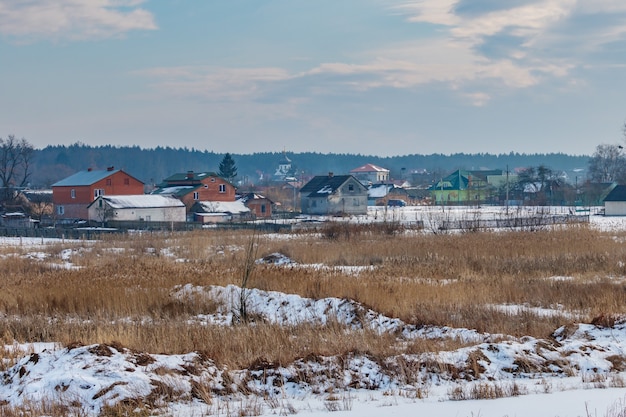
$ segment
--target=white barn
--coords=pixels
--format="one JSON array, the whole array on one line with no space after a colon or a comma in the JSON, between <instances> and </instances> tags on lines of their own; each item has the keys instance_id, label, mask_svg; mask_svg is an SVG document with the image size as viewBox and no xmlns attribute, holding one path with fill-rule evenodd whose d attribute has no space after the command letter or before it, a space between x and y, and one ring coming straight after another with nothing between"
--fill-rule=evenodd
<instances>
[{"instance_id":1,"label":"white barn","mask_svg":"<svg viewBox=\"0 0 626 417\"><path fill-rule=\"evenodd\" d=\"M186 222L186 208L183 202L172 196L160 195L101 195L88 206L88 215L90 221L102 222L111 221L135 221L158 222Z\"/></svg>"}]
</instances>

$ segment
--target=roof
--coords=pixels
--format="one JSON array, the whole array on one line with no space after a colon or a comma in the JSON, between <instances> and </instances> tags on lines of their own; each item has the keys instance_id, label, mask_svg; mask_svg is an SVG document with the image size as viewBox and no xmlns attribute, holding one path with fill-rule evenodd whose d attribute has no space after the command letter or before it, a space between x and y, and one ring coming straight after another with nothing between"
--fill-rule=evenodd
<instances>
[{"instance_id":1,"label":"roof","mask_svg":"<svg viewBox=\"0 0 626 417\"><path fill-rule=\"evenodd\" d=\"M495 176L502 175L503 171L501 170L474 170L470 171L462 170L456 170L451 174L434 184L429 188L432 190L466 190L470 185L470 183L477 179L482 181L486 181L488 176Z\"/></svg>"},{"instance_id":2,"label":"roof","mask_svg":"<svg viewBox=\"0 0 626 417\"><path fill-rule=\"evenodd\" d=\"M626 201L626 185L617 185L612 189L604 199L605 203L607 201L611 202Z\"/></svg>"},{"instance_id":3,"label":"roof","mask_svg":"<svg viewBox=\"0 0 626 417\"><path fill-rule=\"evenodd\" d=\"M58 186L86 186L91 185L122 170L83 170L85 171L80 171L64 179L59 181L52 185L53 187Z\"/></svg>"},{"instance_id":4,"label":"roof","mask_svg":"<svg viewBox=\"0 0 626 417\"><path fill-rule=\"evenodd\" d=\"M193 191L202 188L202 183L197 185L190 185L172 186L170 187L164 186L156 189L151 192L152 195L172 195L177 197L181 197L186 195Z\"/></svg>"},{"instance_id":5,"label":"roof","mask_svg":"<svg viewBox=\"0 0 626 417\"><path fill-rule=\"evenodd\" d=\"M98 198L105 200L111 207L116 209L135 208L154 208L177 207L185 207L184 203L174 197L159 195L147 195L107 195L101 196ZM88 206L89 207L94 204L98 199L97 199Z\"/></svg>"},{"instance_id":6,"label":"roof","mask_svg":"<svg viewBox=\"0 0 626 417\"><path fill-rule=\"evenodd\" d=\"M208 177L219 177L218 173L212 172L197 172L190 171L183 173L177 173L170 176L164 179L164 182L169 183L173 182L190 181L200 181Z\"/></svg>"},{"instance_id":7,"label":"roof","mask_svg":"<svg viewBox=\"0 0 626 417\"><path fill-rule=\"evenodd\" d=\"M353 173L357 173L376 172L389 172L389 170L375 165L373 164L368 164L362 166L354 169L349 172Z\"/></svg>"},{"instance_id":8,"label":"roof","mask_svg":"<svg viewBox=\"0 0 626 417\"><path fill-rule=\"evenodd\" d=\"M394 190L399 190L406 191L401 187L399 187L394 184L373 184L368 189L368 198L382 198L386 196Z\"/></svg>"},{"instance_id":9,"label":"roof","mask_svg":"<svg viewBox=\"0 0 626 417\"><path fill-rule=\"evenodd\" d=\"M362 188L365 193L365 187L351 175L343 175L333 176L327 175L325 176L317 176L313 178L301 188L300 193L309 197L321 196L325 197L333 193L345 183L351 179Z\"/></svg>"},{"instance_id":10,"label":"roof","mask_svg":"<svg viewBox=\"0 0 626 417\"><path fill-rule=\"evenodd\" d=\"M246 203L250 201L259 200L266 200L272 203L272 200L262 195L254 193L247 193L243 195L238 199L244 203Z\"/></svg>"},{"instance_id":11,"label":"roof","mask_svg":"<svg viewBox=\"0 0 626 417\"><path fill-rule=\"evenodd\" d=\"M225 202L219 201L198 201L194 206L202 209L204 211L200 212L196 211L196 213L219 213L240 214L249 213L250 209L244 205L244 203L240 200L236 201L229 201Z\"/></svg>"}]
</instances>

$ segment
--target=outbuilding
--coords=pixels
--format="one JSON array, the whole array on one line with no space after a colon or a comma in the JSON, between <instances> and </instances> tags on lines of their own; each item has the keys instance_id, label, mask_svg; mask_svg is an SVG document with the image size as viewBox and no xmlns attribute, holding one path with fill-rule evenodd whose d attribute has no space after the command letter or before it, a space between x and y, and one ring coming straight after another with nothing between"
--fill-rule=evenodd
<instances>
[{"instance_id":1,"label":"outbuilding","mask_svg":"<svg viewBox=\"0 0 626 417\"><path fill-rule=\"evenodd\" d=\"M604 199L604 207L606 216L626 216L626 185L617 185L612 189Z\"/></svg>"}]
</instances>

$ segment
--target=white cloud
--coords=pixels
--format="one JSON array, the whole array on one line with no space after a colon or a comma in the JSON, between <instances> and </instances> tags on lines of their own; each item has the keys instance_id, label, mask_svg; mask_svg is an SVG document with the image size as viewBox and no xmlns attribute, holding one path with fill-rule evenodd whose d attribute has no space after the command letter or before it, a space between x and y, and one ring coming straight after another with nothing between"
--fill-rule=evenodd
<instances>
[{"instance_id":1,"label":"white cloud","mask_svg":"<svg viewBox=\"0 0 626 417\"><path fill-rule=\"evenodd\" d=\"M97 39L120 36L130 31L137 30L153 30L157 28L153 15L140 7L143 0L0 0L0 35L24 41L30 41L38 39L69 39L74 40Z\"/></svg>"},{"instance_id":2,"label":"white cloud","mask_svg":"<svg viewBox=\"0 0 626 417\"><path fill-rule=\"evenodd\" d=\"M580 2L576 0L549 0L517 1L509 8L498 3L498 10L488 10L489 2L484 3L479 13L462 14L455 11L460 0L411 0L394 6L392 10L404 13L408 22L433 24L439 26L435 32L414 40L392 44L333 62L322 62L304 71L296 72L278 68L233 69L228 68L184 67L149 70L143 73L155 78L160 89L178 97L200 97L210 100L242 101L246 100L298 102L312 96L335 95L347 90L362 92L380 88L414 89L433 83L447 86L475 105L482 106L495 96L506 90L529 88L556 79L564 79L562 85L577 89L581 82L572 78L574 68L582 68L585 64L584 50L597 51L597 47L623 38L626 34L626 25L618 25L619 20L611 20L612 24L589 26L583 34L579 33L574 20L588 15L626 13L626 4L621 0L600 0L592 2ZM480 49L489 42L501 45L498 56L490 56ZM501 40L511 38L519 40L508 45Z\"/></svg>"}]
</instances>

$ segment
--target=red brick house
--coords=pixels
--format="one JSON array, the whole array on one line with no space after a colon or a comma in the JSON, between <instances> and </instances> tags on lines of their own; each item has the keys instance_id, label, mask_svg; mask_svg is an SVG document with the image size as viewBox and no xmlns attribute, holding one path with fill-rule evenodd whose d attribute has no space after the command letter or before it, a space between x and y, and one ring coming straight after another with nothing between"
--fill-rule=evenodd
<instances>
[{"instance_id":1,"label":"red brick house","mask_svg":"<svg viewBox=\"0 0 626 417\"><path fill-rule=\"evenodd\" d=\"M236 197L236 187L228 181L217 174L212 172L202 172L196 173L190 170L186 173L178 173L164 179L163 183L159 184L152 194L173 195L180 199L189 210L197 201L235 201Z\"/></svg>"},{"instance_id":2,"label":"red brick house","mask_svg":"<svg viewBox=\"0 0 626 417\"><path fill-rule=\"evenodd\" d=\"M122 170L115 170L113 166L103 170L96 170L88 169L74 174L52 185L52 198L56 217L62 219L88 219L88 211L87 206L93 202L96 198L102 195L135 195L144 194L144 183L130 175Z\"/></svg>"},{"instance_id":3,"label":"red brick house","mask_svg":"<svg viewBox=\"0 0 626 417\"><path fill-rule=\"evenodd\" d=\"M255 218L272 218L272 207L274 203L268 198L262 195L254 193L249 193L243 195L240 200L248 207Z\"/></svg>"}]
</instances>

